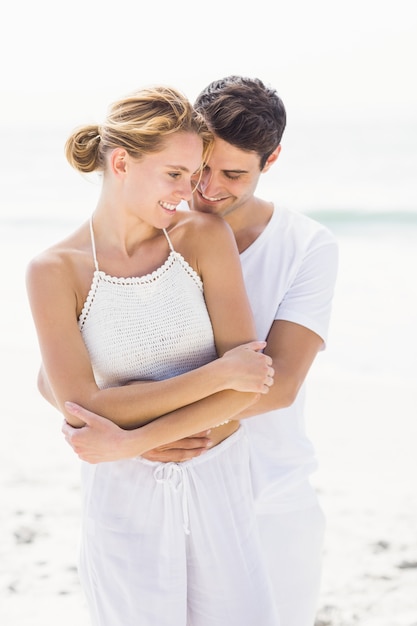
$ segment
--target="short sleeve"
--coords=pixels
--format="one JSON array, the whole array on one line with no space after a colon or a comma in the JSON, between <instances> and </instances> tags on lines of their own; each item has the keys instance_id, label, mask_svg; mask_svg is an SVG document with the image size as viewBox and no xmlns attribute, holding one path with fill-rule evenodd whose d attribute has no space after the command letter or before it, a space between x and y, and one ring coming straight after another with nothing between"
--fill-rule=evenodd
<instances>
[{"instance_id":1,"label":"short sleeve","mask_svg":"<svg viewBox=\"0 0 417 626\"><path fill-rule=\"evenodd\" d=\"M339 255L337 242L333 235L327 229L323 229L312 240L307 248L296 273L281 302L276 312L275 319L290 321L301 325L311 330L320 336L326 344L332 305L337 275Z\"/></svg>"}]
</instances>

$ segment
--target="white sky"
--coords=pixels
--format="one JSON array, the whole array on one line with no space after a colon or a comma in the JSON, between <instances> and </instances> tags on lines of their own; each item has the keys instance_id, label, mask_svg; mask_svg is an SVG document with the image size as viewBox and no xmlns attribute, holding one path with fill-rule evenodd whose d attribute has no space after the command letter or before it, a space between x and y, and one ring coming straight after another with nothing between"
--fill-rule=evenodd
<instances>
[{"instance_id":1,"label":"white sky","mask_svg":"<svg viewBox=\"0 0 417 626\"><path fill-rule=\"evenodd\" d=\"M0 87L1 111L0 125L13 128L41 124L73 126L89 121L101 122L111 101L145 84L164 83L179 87L192 99L210 81L232 73L257 76L278 89L290 114L308 119L321 118L400 119L417 117L416 61L417 57L417 0L352 0L348 2L335 0L257 0L161 1L152 4L139 0L72 0L66 4L52 0L16 0L3 7L0 29L0 48L2 67Z\"/></svg>"}]
</instances>

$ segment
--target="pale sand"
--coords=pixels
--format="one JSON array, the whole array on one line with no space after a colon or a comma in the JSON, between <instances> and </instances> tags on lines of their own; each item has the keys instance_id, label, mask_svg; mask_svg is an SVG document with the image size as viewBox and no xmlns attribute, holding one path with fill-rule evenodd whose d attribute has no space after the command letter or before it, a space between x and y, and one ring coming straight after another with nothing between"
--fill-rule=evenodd
<instances>
[{"instance_id":1,"label":"pale sand","mask_svg":"<svg viewBox=\"0 0 417 626\"><path fill-rule=\"evenodd\" d=\"M322 590L317 618L319 626L417 626L417 462L414 450L417 439L416 384L395 379L334 374L325 354L320 356L310 375L308 406L309 430L318 451L320 469L313 478L327 516L327 529ZM33 251L43 247L43 241L26 241L25 247L4 239L0 259L4 271L2 286L2 313L1 325L2 435L0 439L1 532L0 539L0 623L5 626L89 625L86 607L79 585L76 568L80 513L79 464L60 434L61 418L38 396L35 381L39 357L23 285L24 268ZM333 326L333 335L338 336L337 318Z\"/></svg>"},{"instance_id":2,"label":"pale sand","mask_svg":"<svg viewBox=\"0 0 417 626\"><path fill-rule=\"evenodd\" d=\"M327 519L327 527L322 588L317 621L320 626L417 626L417 458L414 451L417 438L416 391L409 385L380 380L345 380L319 379L313 384L314 374L310 380L309 405L310 429L320 460L320 470L312 479L318 489Z\"/></svg>"}]
</instances>

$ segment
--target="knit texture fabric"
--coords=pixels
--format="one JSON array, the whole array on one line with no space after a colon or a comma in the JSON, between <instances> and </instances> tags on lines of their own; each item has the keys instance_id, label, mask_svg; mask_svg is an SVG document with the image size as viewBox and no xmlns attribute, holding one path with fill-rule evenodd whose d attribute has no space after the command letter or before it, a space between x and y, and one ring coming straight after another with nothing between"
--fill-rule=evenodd
<instances>
[{"instance_id":1,"label":"knit texture fabric","mask_svg":"<svg viewBox=\"0 0 417 626\"><path fill-rule=\"evenodd\" d=\"M90 291L79 319L79 327L90 356L97 384L101 388L124 384L131 380L159 380L175 376L210 362L217 357L212 326L205 302L202 282L199 276L178 252L172 250L164 264L153 272L144 276L127 278L113 277L97 269L94 274Z\"/></svg>"}]
</instances>

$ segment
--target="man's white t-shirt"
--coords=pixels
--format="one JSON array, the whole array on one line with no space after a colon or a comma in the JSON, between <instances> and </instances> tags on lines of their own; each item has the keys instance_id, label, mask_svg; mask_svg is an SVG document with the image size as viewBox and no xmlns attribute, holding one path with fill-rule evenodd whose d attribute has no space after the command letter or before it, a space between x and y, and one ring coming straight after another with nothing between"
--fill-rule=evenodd
<instances>
[{"instance_id":1,"label":"man's white t-shirt","mask_svg":"<svg viewBox=\"0 0 417 626\"><path fill-rule=\"evenodd\" d=\"M338 263L338 247L335 238L327 228L305 215L276 207L271 220L258 238L240 255L246 287L256 323L258 339L266 339L274 320L285 320L299 324L315 332L326 342ZM305 383L293 404L288 408L276 410L241 421L247 432L250 444L253 482L257 508L260 513L272 513L303 508L311 505L315 496L308 482L308 477L317 467L314 449L306 434L304 418Z\"/></svg>"}]
</instances>

